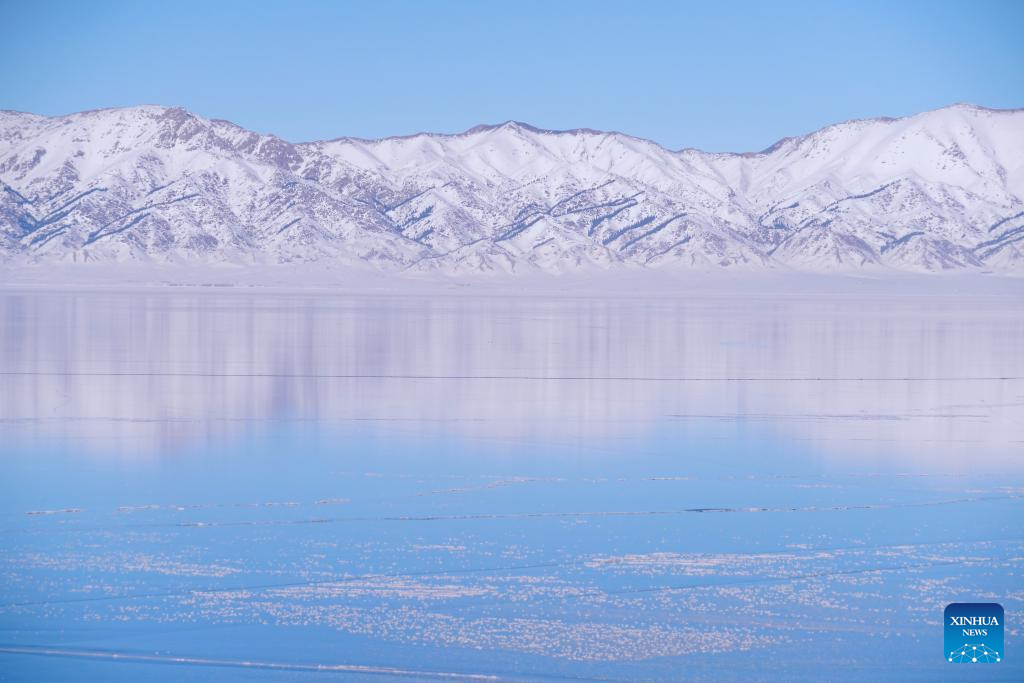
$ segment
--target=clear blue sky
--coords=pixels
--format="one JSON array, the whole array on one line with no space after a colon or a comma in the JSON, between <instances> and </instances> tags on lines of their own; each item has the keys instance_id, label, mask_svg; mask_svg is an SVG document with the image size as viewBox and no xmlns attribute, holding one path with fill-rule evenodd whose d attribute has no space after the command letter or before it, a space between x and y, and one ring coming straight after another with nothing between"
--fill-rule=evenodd
<instances>
[{"instance_id":1,"label":"clear blue sky","mask_svg":"<svg viewBox=\"0 0 1024 683\"><path fill-rule=\"evenodd\" d=\"M716 151L757 151L785 135L800 134L839 120L878 115L903 115L962 101L1000 108L1024 106L1024 0L747 2L620 2L552 0L451 2L214 0L53 2L46 0L0 0L0 107L53 115L92 108L148 103L176 105L295 141L351 135L377 137L425 130L451 132L513 118L547 128L587 127L619 130L655 140L671 148L690 146Z\"/></svg>"}]
</instances>

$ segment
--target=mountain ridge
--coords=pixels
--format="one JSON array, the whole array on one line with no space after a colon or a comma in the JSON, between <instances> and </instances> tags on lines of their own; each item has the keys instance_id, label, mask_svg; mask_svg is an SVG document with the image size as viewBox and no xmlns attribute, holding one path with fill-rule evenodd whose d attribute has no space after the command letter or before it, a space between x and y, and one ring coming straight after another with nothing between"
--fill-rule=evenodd
<instances>
[{"instance_id":1,"label":"mountain ridge","mask_svg":"<svg viewBox=\"0 0 1024 683\"><path fill-rule=\"evenodd\" d=\"M115 261L285 263L329 259L352 266L371 265L384 270L555 272L626 265L668 268L777 268L832 272L874 267L919 271L966 269L1018 272L1024 263L1024 110L1002 110L959 104L907 117L845 121L803 135L785 138L757 153L711 153L689 148L673 151L643 138L591 129L549 130L514 121L477 126L456 134L425 133L376 139L349 138L295 143L175 107L152 105L96 110L55 117L0 110L0 258L7 262Z\"/></svg>"},{"instance_id":2,"label":"mountain ridge","mask_svg":"<svg viewBox=\"0 0 1024 683\"><path fill-rule=\"evenodd\" d=\"M540 127L517 119L507 119L493 124L481 123L461 131L450 132L426 131L377 137L368 137L344 135L320 140L291 140L271 132L262 132L246 129L241 125L227 119L199 115L180 105L147 104L105 107L54 115L39 114L21 110L0 108L0 114L20 115L49 120L62 119L79 115L134 111L142 109L177 110L212 123L230 125L258 135L276 138L289 144L299 146L338 141L350 141L371 143L425 137L461 137L469 134L497 129L510 124L541 134L569 134L580 133L623 136L656 145L667 151L678 153L693 151L708 155L751 156L767 154L784 142L807 137L833 127L856 123L890 123L949 110L966 109L998 114L1014 114L1024 112L1024 108L1005 108L989 107L968 102L957 102L901 117L889 116L856 117L828 124L802 135L784 136L762 150L754 151L712 151L690 146L674 149L649 138L611 129L600 129L581 127L561 129Z\"/></svg>"}]
</instances>

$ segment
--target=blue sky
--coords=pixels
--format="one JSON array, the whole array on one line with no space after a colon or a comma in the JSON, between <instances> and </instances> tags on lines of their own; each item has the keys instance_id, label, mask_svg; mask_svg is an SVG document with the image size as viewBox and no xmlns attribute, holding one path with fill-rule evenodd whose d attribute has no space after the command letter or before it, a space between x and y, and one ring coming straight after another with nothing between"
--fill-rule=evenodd
<instances>
[{"instance_id":1,"label":"blue sky","mask_svg":"<svg viewBox=\"0 0 1024 683\"><path fill-rule=\"evenodd\" d=\"M514 118L547 128L587 127L619 130L655 140L671 148L692 146L715 151L761 150L782 136L804 133L835 121L867 116L904 115L961 101L1001 108L1024 106L1024 0L803 2L616 2L590 1L364 2L259 1L69 2L0 0L4 36L0 44L0 107L54 115L92 108L148 103L171 104L295 141L354 135L372 137L426 131L452 132Z\"/></svg>"}]
</instances>

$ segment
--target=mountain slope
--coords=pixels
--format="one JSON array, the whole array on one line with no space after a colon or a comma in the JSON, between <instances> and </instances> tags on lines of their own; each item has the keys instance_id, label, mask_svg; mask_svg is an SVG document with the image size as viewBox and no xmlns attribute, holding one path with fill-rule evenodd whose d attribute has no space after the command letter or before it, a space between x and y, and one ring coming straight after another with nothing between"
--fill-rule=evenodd
<instances>
[{"instance_id":1,"label":"mountain slope","mask_svg":"<svg viewBox=\"0 0 1024 683\"><path fill-rule=\"evenodd\" d=\"M150 106L88 112L53 118L0 111L0 256L9 262L116 261L282 263L328 259L353 266L456 272L544 270L554 272L620 264L665 268L790 268L825 271L883 266L904 270L978 269L1024 271L1024 111L998 111L959 105L906 118L846 122L801 137L785 139L759 154L711 154L689 149L674 153L644 139L589 130L547 131L516 123L478 127L457 135L420 135L379 140L350 139L294 144L174 108Z\"/></svg>"}]
</instances>

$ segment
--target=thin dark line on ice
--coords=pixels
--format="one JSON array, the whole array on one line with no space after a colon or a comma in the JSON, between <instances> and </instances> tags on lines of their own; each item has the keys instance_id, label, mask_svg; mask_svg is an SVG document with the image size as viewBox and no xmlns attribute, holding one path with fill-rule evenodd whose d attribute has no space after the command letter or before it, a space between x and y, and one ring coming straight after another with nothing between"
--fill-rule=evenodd
<instances>
[{"instance_id":1,"label":"thin dark line on ice","mask_svg":"<svg viewBox=\"0 0 1024 683\"><path fill-rule=\"evenodd\" d=\"M612 376L577 376L573 375L555 376L533 375L440 375L414 374L314 373L196 372L141 372L119 371L108 372L70 371L0 371L0 376L113 377L186 377L209 378L263 378L286 379L370 379L393 380L518 380L541 381L624 381L647 382L939 382L962 381L1013 381L1024 380L1024 376L905 377L688 377Z\"/></svg>"},{"instance_id":2,"label":"thin dark line on ice","mask_svg":"<svg viewBox=\"0 0 1024 683\"><path fill-rule=\"evenodd\" d=\"M663 510L615 511L568 511L493 513L470 513L458 515L412 515L314 518L294 520L259 520L224 522L182 522L174 524L138 525L142 526L213 527L262 526L279 526L301 524L318 524L368 522L433 522L551 518L669 516L689 514L740 513L812 513L880 510L945 506L950 505L1020 499L1024 494L1008 494L997 496L969 497L911 503L874 503L825 506L739 507L700 507Z\"/></svg>"},{"instance_id":3,"label":"thin dark line on ice","mask_svg":"<svg viewBox=\"0 0 1024 683\"><path fill-rule=\"evenodd\" d=\"M201 520L189 522L126 524L100 527L86 527L64 526L39 529L4 529L1 533L79 533L91 531L114 532L120 530L167 528L193 529L284 526L321 524L382 523L414 523L538 519L638 517L656 517L694 514L807 513L845 512L919 508L1024 499L1024 494L1005 494L1007 495L969 497L909 503L873 503L826 506L756 507L702 507L661 510L561 511L512 512L508 513L469 513L457 515L409 515L330 517L283 520L246 520L223 522Z\"/></svg>"}]
</instances>

